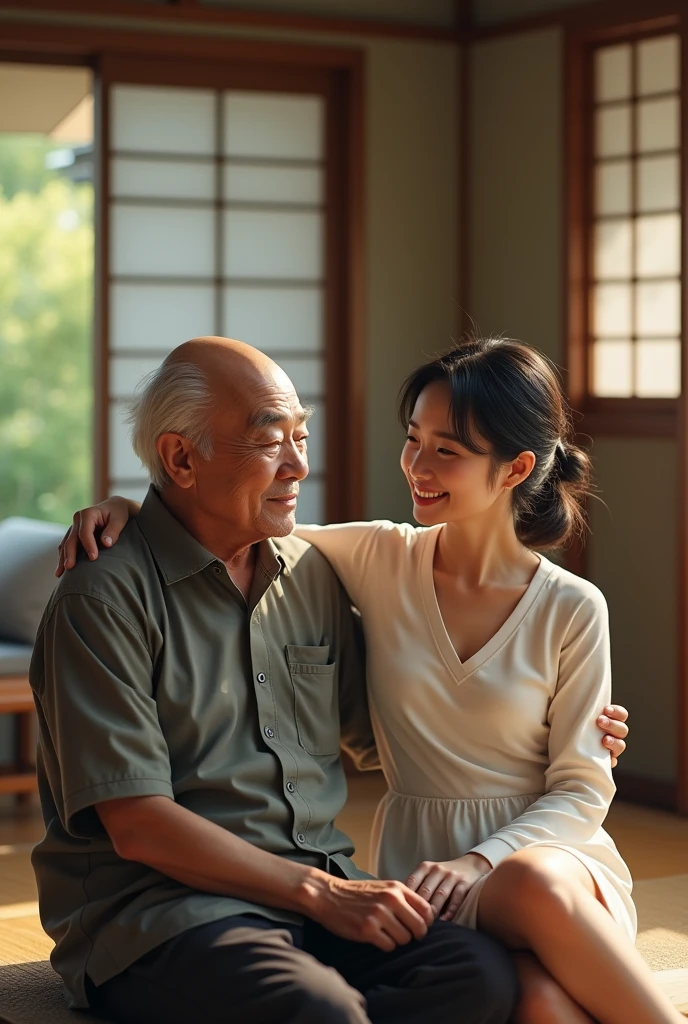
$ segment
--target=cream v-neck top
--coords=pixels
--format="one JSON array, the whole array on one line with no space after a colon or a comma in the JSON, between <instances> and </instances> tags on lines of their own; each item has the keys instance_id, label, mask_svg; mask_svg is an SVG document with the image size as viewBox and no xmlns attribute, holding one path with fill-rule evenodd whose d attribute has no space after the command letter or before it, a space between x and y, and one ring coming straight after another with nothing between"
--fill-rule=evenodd
<instances>
[{"instance_id":1,"label":"cream v-neck top","mask_svg":"<svg viewBox=\"0 0 688 1024\"><path fill-rule=\"evenodd\" d=\"M573 853L591 872L613 916L632 939L637 925L628 869L602 826L615 791L610 764L595 719L611 698L608 614L605 599L596 587L543 557L519 604L492 638L466 662L460 661L444 625L434 588L433 559L440 526L429 528L379 521L319 527L297 526L298 535L318 547L329 560L362 615L367 650L369 702L381 763L390 788L376 814L372 840L373 867L380 876L406 879L421 860L451 860L471 851L481 853L494 867L509 854L532 844L553 845ZM481 881L470 892L456 918L460 923L475 926Z\"/></svg>"}]
</instances>

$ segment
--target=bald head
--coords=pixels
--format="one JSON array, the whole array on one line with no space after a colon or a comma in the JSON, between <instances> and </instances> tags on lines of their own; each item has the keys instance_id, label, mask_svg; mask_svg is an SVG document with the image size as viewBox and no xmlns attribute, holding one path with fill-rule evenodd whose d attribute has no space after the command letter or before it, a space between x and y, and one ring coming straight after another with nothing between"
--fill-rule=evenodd
<instances>
[{"instance_id":1,"label":"bald head","mask_svg":"<svg viewBox=\"0 0 688 1024\"><path fill-rule=\"evenodd\" d=\"M194 365L208 374L218 373L265 373L277 366L269 357L252 346L238 340L217 336L201 336L182 343L167 356L164 364L173 364L186 363Z\"/></svg>"},{"instance_id":2,"label":"bald head","mask_svg":"<svg viewBox=\"0 0 688 1024\"><path fill-rule=\"evenodd\" d=\"M161 491L176 483L176 503L215 505L219 517L234 506L235 520L225 522L237 529L242 517L246 534L263 532L263 536L281 536L292 528L299 480L307 474L306 446L308 410L303 409L289 377L272 359L253 347L233 339L211 336L195 338L177 347L145 381L132 408L132 439L135 451L149 470L153 484Z\"/></svg>"},{"instance_id":3,"label":"bald head","mask_svg":"<svg viewBox=\"0 0 688 1024\"><path fill-rule=\"evenodd\" d=\"M228 410L231 414L231 423L225 422L224 428L238 433L278 421L282 416L285 404L300 407L297 395L289 378L279 365L259 350L241 341L217 336L204 336L192 339L179 346L170 353L164 363L172 373L192 367L205 378L212 398L214 421L218 416L227 421ZM307 414L301 410L298 414L300 422L304 422ZM282 405L282 414L275 409L275 404Z\"/></svg>"},{"instance_id":4,"label":"bald head","mask_svg":"<svg viewBox=\"0 0 688 1024\"><path fill-rule=\"evenodd\" d=\"M282 369L271 359L257 349L241 341L217 336L202 336L190 340L177 347L167 357L163 364L171 369L186 366L194 366L206 379L214 397L223 404L230 402L235 406L238 402L243 405L249 396L274 381L283 387L291 387L291 383Z\"/></svg>"}]
</instances>

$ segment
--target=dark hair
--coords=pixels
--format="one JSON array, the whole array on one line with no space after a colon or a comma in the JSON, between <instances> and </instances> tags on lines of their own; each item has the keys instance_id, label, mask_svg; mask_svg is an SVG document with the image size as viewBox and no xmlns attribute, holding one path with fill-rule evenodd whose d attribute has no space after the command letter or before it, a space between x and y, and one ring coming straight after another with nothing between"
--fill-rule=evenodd
<instances>
[{"instance_id":1,"label":"dark hair","mask_svg":"<svg viewBox=\"0 0 688 1024\"><path fill-rule=\"evenodd\" d=\"M455 432L461 445L475 454L492 455L494 481L499 465L514 461L522 451L533 451L537 463L528 478L514 489L512 498L516 533L522 544L534 549L562 547L585 530L586 520L583 501L590 492L591 463L587 453L576 444L570 413L556 369L546 357L531 347L512 339L472 338L461 342L447 352L419 367L405 380L400 392L399 413L403 426L407 428L420 393L431 383L445 381L450 387L450 412ZM482 447L477 438L483 439L489 447Z\"/></svg>"}]
</instances>

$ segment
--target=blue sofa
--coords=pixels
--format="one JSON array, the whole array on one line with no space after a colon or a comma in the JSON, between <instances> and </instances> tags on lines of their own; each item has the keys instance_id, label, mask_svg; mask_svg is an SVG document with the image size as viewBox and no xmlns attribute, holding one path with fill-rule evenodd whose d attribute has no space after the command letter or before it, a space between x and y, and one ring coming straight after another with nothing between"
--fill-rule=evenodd
<instances>
[{"instance_id":1,"label":"blue sofa","mask_svg":"<svg viewBox=\"0 0 688 1024\"><path fill-rule=\"evenodd\" d=\"M2 745L14 748L0 752L0 793L28 794L35 788L33 702L27 676L36 632L45 606L56 582L54 572L57 560L57 547L65 531L65 526L12 516L0 522L0 715L14 715L14 734L8 743L6 738Z\"/></svg>"}]
</instances>

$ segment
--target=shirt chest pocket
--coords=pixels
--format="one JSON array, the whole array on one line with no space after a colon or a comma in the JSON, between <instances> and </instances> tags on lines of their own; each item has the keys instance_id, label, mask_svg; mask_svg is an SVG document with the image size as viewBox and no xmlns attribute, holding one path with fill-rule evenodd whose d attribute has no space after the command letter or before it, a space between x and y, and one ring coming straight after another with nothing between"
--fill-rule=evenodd
<instances>
[{"instance_id":1,"label":"shirt chest pocket","mask_svg":"<svg viewBox=\"0 0 688 1024\"><path fill-rule=\"evenodd\" d=\"M307 753L317 756L331 756L338 754L340 745L340 726L335 663L328 663L330 646L303 646L287 645L285 649L294 695L295 716L300 744Z\"/></svg>"}]
</instances>

